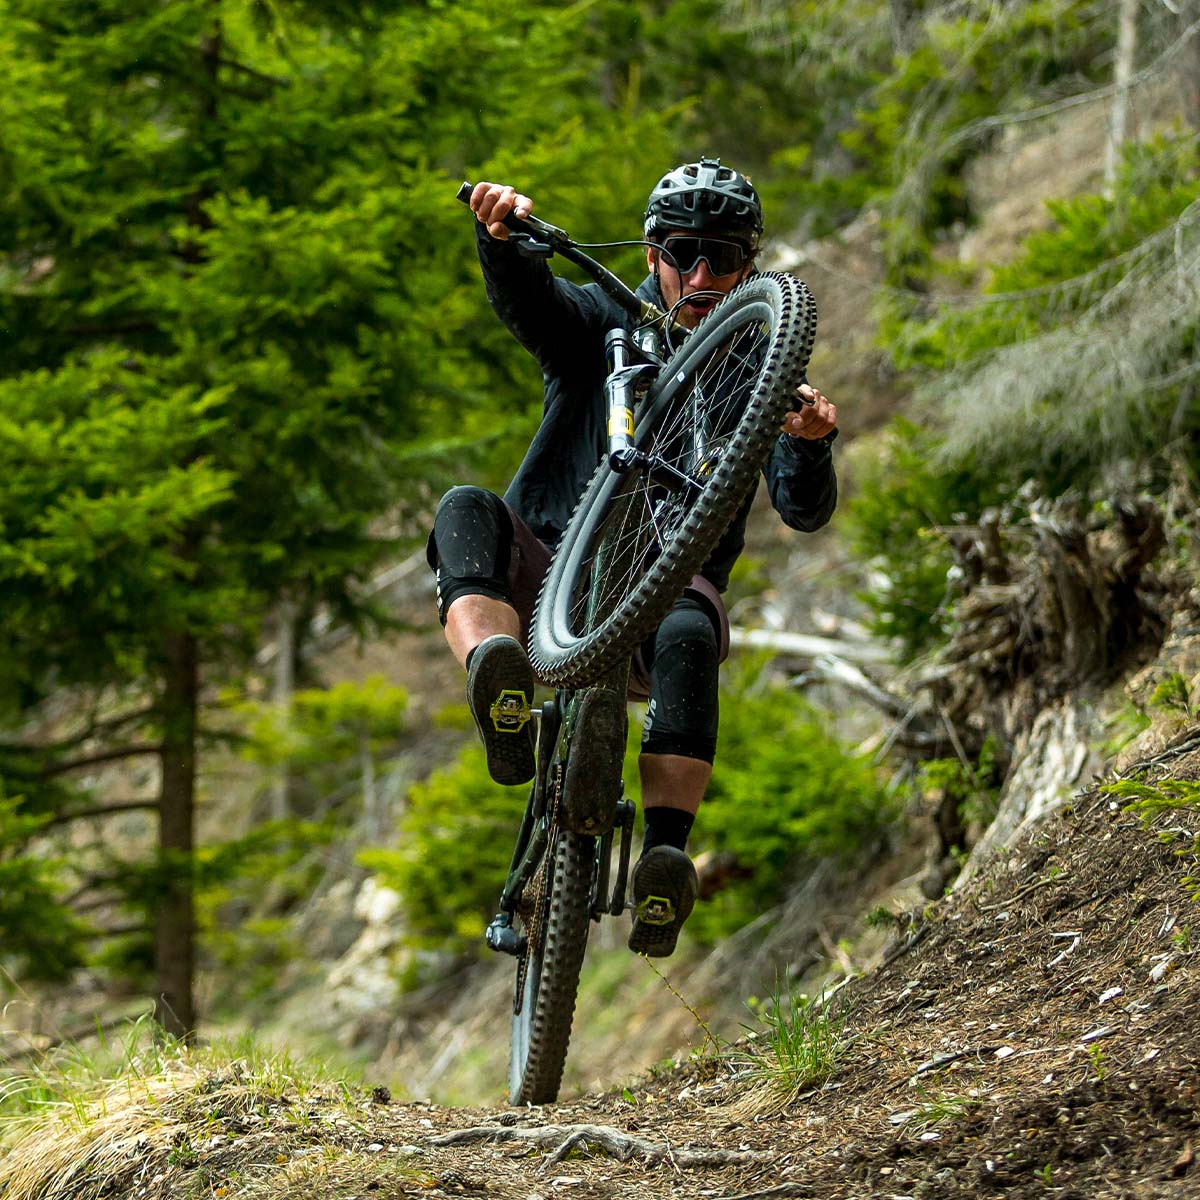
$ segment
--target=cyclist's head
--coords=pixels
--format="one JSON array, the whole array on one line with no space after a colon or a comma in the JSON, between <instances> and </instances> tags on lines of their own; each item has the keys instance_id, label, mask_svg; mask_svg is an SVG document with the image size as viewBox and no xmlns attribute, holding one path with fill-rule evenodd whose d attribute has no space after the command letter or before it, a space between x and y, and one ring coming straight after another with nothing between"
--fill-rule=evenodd
<instances>
[{"instance_id":1,"label":"cyclist's head","mask_svg":"<svg viewBox=\"0 0 1200 1200\"><path fill-rule=\"evenodd\" d=\"M700 162L682 165L661 178L649 197L645 218L645 237L656 245L647 250L647 260L665 304L676 312L677 319L687 327L694 327L721 297L738 284L752 268L762 230L762 209L756 190L744 176L714 159L702 158Z\"/></svg>"},{"instance_id":2,"label":"cyclist's head","mask_svg":"<svg viewBox=\"0 0 1200 1200\"><path fill-rule=\"evenodd\" d=\"M684 164L665 174L656 185L649 196L644 218L645 235L648 240L660 242L667 233L674 232L729 239L743 243L751 256L758 250L763 227L762 207L756 190L747 178L728 166L722 166L719 159L701 158L700 162Z\"/></svg>"}]
</instances>

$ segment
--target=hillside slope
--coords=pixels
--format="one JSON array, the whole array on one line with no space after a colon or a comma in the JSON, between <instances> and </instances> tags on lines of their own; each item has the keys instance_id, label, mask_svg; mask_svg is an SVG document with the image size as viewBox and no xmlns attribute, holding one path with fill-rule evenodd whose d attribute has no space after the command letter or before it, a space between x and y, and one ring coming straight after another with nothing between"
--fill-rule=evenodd
<instances>
[{"instance_id":1,"label":"hillside slope","mask_svg":"<svg viewBox=\"0 0 1200 1200\"><path fill-rule=\"evenodd\" d=\"M792 1094L745 1043L680 1065L619 1093L593 1094L552 1110L470 1109L391 1103L384 1092L358 1097L333 1084L302 1084L295 1074L183 1055L157 1074L137 1072L37 1119L0 1163L0 1195L6 1200L96 1200L113 1195L168 1200L199 1196L293 1198L436 1196L738 1197L927 1198L1054 1195L1084 1200L1195 1195L1200 1117L1194 1066L1200 1053L1200 923L1181 881L1194 857L1200 814L1188 806L1145 821L1123 802L1093 791L1067 812L1034 827L1011 852L960 892L916 915L880 968L848 984L831 1002L843 1027L843 1050L829 1078ZM1200 778L1200 755L1193 738L1139 767L1147 780Z\"/></svg>"}]
</instances>

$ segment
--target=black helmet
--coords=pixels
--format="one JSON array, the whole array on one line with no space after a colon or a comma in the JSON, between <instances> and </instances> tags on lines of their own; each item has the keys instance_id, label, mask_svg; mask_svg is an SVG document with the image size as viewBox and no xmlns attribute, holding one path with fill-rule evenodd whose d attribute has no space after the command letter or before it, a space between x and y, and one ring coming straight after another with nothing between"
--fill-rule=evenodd
<instances>
[{"instance_id":1,"label":"black helmet","mask_svg":"<svg viewBox=\"0 0 1200 1200\"><path fill-rule=\"evenodd\" d=\"M746 177L716 159L702 158L699 162L681 165L662 177L650 194L645 214L644 235L651 241L664 230L681 230L702 234L743 238L749 242L751 250L756 249L763 229L762 207L756 190Z\"/></svg>"}]
</instances>

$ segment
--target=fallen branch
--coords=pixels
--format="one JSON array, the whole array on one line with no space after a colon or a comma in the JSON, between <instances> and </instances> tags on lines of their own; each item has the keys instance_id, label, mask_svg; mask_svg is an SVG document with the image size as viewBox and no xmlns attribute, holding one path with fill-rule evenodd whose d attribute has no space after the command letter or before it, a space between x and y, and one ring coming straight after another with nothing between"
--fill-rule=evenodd
<instances>
[{"instance_id":1,"label":"fallen branch","mask_svg":"<svg viewBox=\"0 0 1200 1200\"><path fill-rule=\"evenodd\" d=\"M526 1142L537 1146L554 1148L545 1165L554 1165L575 1150L594 1151L598 1149L624 1162L636 1158L653 1167L667 1160L679 1167L700 1168L770 1161L775 1156L765 1151L733 1151L716 1148L696 1149L676 1149L664 1144L656 1144L622 1132L612 1127L583 1124L568 1126L547 1125L529 1128L502 1126L482 1126L459 1130L430 1139L430 1145L444 1146L490 1142Z\"/></svg>"},{"instance_id":2,"label":"fallen branch","mask_svg":"<svg viewBox=\"0 0 1200 1200\"><path fill-rule=\"evenodd\" d=\"M911 699L902 698L880 686L857 667L836 656L822 654L815 659L806 678L815 676L827 682L839 683L855 694L867 700L886 714L898 719L905 718L911 708Z\"/></svg>"},{"instance_id":3,"label":"fallen branch","mask_svg":"<svg viewBox=\"0 0 1200 1200\"><path fill-rule=\"evenodd\" d=\"M811 658L830 655L843 659L861 662L885 662L891 659L891 652L885 647L873 642L856 642L788 632L734 627L730 632L730 645L736 648L746 647L764 649Z\"/></svg>"}]
</instances>

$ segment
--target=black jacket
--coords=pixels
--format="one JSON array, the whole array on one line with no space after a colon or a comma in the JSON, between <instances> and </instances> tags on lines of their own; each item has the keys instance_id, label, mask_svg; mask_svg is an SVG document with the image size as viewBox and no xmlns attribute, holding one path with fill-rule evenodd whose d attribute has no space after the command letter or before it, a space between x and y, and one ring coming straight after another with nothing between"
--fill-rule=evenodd
<instances>
[{"instance_id":1,"label":"black jacket","mask_svg":"<svg viewBox=\"0 0 1200 1200\"><path fill-rule=\"evenodd\" d=\"M603 385L606 375L604 339L609 328L633 325L631 317L595 284L579 286L554 276L544 261L522 256L513 244L491 238L482 224L476 221L477 242L488 298L497 315L540 364L544 381L544 417L504 497L540 540L553 547L558 543L578 499L607 448L606 413ZM828 522L836 505L837 488L829 443L834 439L815 441L780 436L764 468L770 500L787 526L804 531L816 530ZM701 572L720 590L726 589L731 569L743 547L745 523L753 498L752 492ZM636 293L662 307L663 303L652 275L645 278Z\"/></svg>"}]
</instances>

